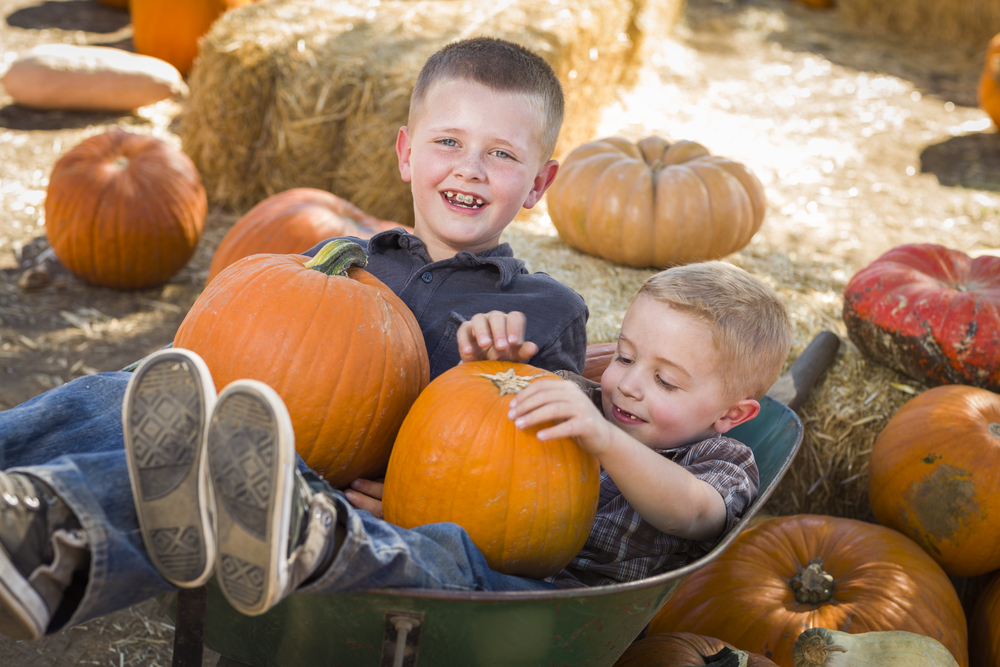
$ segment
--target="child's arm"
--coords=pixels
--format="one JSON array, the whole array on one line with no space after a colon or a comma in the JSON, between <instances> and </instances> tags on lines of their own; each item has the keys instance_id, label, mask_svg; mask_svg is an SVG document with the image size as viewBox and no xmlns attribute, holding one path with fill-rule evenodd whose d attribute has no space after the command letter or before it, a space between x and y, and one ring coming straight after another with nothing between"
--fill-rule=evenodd
<instances>
[{"instance_id":1,"label":"child's arm","mask_svg":"<svg viewBox=\"0 0 1000 667\"><path fill-rule=\"evenodd\" d=\"M351 483L351 488L344 491L347 500L356 508L369 511L377 518L383 518L382 499L384 482L367 480L358 478Z\"/></svg>"},{"instance_id":2,"label":"child's arm","mask_svg":"<svg viewBox=\"0 0 1000 667\"><path fill-rule=\"evenodd\" d=\"M538 346L534 343L525 340L526 320L524 314L514 311L507 313L499 311L492 311L485 314L478 314L460 325L457 334L458 347L462 362L485 360L500 360L518 362L525 362L538 352Z\"/></svg>"},{"instance_id":3,"label":"child's arm","mask_svg":"<svg viewBox=\"0 0 1000 667\"><path fill-rule=\"evenodd\" d=\"M723 498L714 487L693 475L683 467L664 457L611 424L575 384L567 381L537 381L518 393L511 405L510 416L519 428L526 429L552 422L557 423L539 430L538 436L542 441L572 436L582 449L596 456L625 498L640 516L662 532L697 541L706 541L718 537L725 528L727 512Z\"/></svg>"}]
</instances>

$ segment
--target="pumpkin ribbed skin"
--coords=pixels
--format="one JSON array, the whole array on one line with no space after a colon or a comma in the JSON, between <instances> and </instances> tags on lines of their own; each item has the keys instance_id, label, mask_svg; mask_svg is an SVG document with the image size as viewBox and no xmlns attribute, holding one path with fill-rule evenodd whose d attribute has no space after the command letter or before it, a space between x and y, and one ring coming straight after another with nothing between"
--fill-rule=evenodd
<instances>
[{"instance_id":1,"label":"pumpkin ribbed skin","mask_svg":"<svg viewBox=\"0 0 1000 667\"><path fill-rule=\"evenodd\" d=\"M616 136L584 144L570 153L546 196L550 216L562 239L577 250L623 264L638 267L658 267L723 257L745 246L760 227L767 207L763 184L743 165L723 158L711 156L702 145L684 140L672 144L658 137L647 137L636 144Z\"/></svg>"},{"instance_id":2,"label":"pumpkin ribbed skin","mask_svg":"<svg viewBox=\"0 0 1000 667\"><path fill-rule=\"evenodd\" d=\"M495 361L464 363L438 376L419 396L401 427L390 458L383 494L383 512L387 521L406 528L447 521L462 525L494 571L540 579L559 571L580 551L590 532L598 500L600 467L597 461L568 438L541 443L535 435L538 429L519 430L507 416L513 394L503 394L488 376L516 376L524 384L539 378L559 379L555 374L524 364Z\"/></svg>"},{"instance_id":3,"label":"pumpkin ribbed skin","mask_svg":"<svg viewBox=\"0 0 1000 667\"><path fill-rule=\"evenodd\" d=\"M187 263L193 254L203 231L207 208L206 194L197 170L186 154L153 137L130 133L117 129L88 138L70 150L57 161L51 174L45 202L47 237L60 262L81 279L92 284L119 289L138 289L162 284Z\"/></svg>"},{"instance_id":4,"label":"pumpkin ribbed skin","mask_svg":"<svg viewBox=\"0 0 1000 667\"><path fill-rule=\"evenodd\" d=\"M963 253L935 244L912 244L894 248L857 273L845 287L843 315L850 339L869 357L927 384L966 384L999 391L1000 382L1000 258L985 255L974 259Z\"/></svg>"},{"instance_id":5,"label":"pumpkin ribbed skin","mask_svg":"<svg viewBox=\"0 0 1000 667\"><path fill-rule=\"evenodd\" d=\"M875 441L868 466L870 503L877 521L905 534L923 547L951 576L976 576L1000 568L1000 399L1000 395L983 389L959 385L944 385L924 392L904 404L889 421Z\"/></svg>"},{"instance_id":6,"label":"pumpkin ribbed skin","mask_svg":"<svg viewBox=\"0 0 1000 667\"><path fill-rule=\"evenodd\" d=\"M890 528L851 519L814 515L779 516L745 530L719 558L694 572L675 592L650 624L650 632L687 632L716 637L746 651L762 654L783 667L792 667L793 642L807 628L822 627L855 633L891 630L901 630L929 636L944 644L962 667L968 666L966 620L958 597L944 570L913 541ZM820 569L833 577L832 592L812 598L817 603L800 602L790 582L803 580L817 566L808 567L813 559L821 560ZM811 584L798 593L805 600Z\"/></svg>"},{"instance_id":7,"label":"pumpkin ribbed skin","mask_svg":"<svg viewBox=\"0 0 1000 667\"><path fill-rule=\"evenodd\" d=\"M993 120L994 124L1000 126L1000 33L991 39L988 45L984 64L977 90L979 107Z\"/></svg>"},{"instance_id":8,"label":"pumpkin ribbed skin","mask_svg":"<svg viewBox=\"0 0 1000 667\"><path fill-rule=\"evenodd\" d=\"M203 357L219 390L234 379L253 378L269 384L284 400L293 422L297 450L308 465L335 487L344 486L359 477L372 478L384 471L395 436L409 408L429 379L429 363L421 330L409 309L387 286L362 268L348 268L346 276L330 275L306 266L306 256L258 254L238 261L219 274L201 294L178 329L173 345L193 350Z\"/></svg>"},{"instance_id":9,"label":"pumpkin ribbed skin","mask_svg":"<svg viewBox=\"0 0 1000 667\"><path fill-rule=\"evenodd\" d=\"M662 633L649 635L631 644L612 667L702 667L709 664L708 659L728 647L733 649L732 645L715 638L702 636L684 632ZM775 663L759 654L747 653L746 667L775 667Z\"/></svg>"},{"instance_id":10,"label":"pumpkin ribbed skin","mask_svg":"<svg viewBox=\"0 0 1000 667\"><path fill-rule=\"evenodd\" d=\"M366 214L349 202L328 192L312 188L295 188L268 197L252 208L235 223L220 243L213 256L208 277L209 282L222 270L237 260L256 253L302 253L324 240L336 237L349 236L366 239L378 232L397 227L409 229L397 223L380 220Z\"/></svg>"},{"instance_id":11,"label":"pumpkin ribbed skin","mask_svg":"<svg viewBox=\"0 0 1000 667\"><path fill-rule=\"evenodd\" d=\"M981 591L976 601L969 623L969 643L971 664L982 666L992 666L1000 664L1000 571L991 577L985 589Z\"/></svg>"},{"instance_id":12,"label":"pumpkin ribbed skin","mask_svg":"<svg viewBox=\"0 0 1000 667\"><path fill-rule=\"evenodd\" d=\"M138 53L159 58L173 64L185 77L189 72L199 51L198 39L207 32L214 21L226 11L249 3L254 0L130 0L129 5L133 28L133 42Z\"/></svg>"}]
</instances>

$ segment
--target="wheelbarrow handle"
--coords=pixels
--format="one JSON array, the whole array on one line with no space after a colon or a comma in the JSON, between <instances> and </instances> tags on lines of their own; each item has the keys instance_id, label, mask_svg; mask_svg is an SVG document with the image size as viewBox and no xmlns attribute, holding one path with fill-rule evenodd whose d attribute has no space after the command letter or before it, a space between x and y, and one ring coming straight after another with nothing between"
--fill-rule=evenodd
<instances>
[{"instance_id":1,"label":"wheelbarrow handle","mask_svg":"<svg viewBox=\"0 0 1000 667\"><path fill-rule=\"evenodd\" d=\"M837 355L841 342L839 337L831 331L824 330L817 334L787 372L777 379L768 391L767 395L781 402L793 410L797 410L805 401L808 394L822 373L830 367Z\"/></svg>"}]
</instances>

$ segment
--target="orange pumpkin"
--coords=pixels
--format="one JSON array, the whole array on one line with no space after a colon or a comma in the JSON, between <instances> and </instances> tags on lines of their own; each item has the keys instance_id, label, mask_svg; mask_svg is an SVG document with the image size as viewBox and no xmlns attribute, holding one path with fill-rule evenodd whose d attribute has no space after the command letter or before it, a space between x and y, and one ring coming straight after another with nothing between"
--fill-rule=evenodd
<instances>
[{"instance_id":1,"label":"orange pumpkin","mask_svg":"<svg viewBox=\"0 0 1000 667\"><path fill-rule=\"evenodd\" d=\"M47 237L59 261L81 279L92 284L120 289L139 289L162 284L187 263L193 254L203 231L207 208L206 193L196 168L185 154L154 137L130 133L117 129L88 138L70 150L57 161L50 176L45 203Z\"/></svg>"},{"instance_id":2,"label":"orange pumpkin","mask_svg":"<svg viewBox=\"0 0 1000 667\"><path fill-rule=\"evenodd\" d=\"M1000 664L1000 571L990 577L987 587L981 591L976 601L969 623L969 644L971 665L994 666Z\"/></svg>"},{"instance_id":3,"label":"orange pumpkin","mask_svg":"<svg viewBox=\"0 0 1000 667\"><path fill-rule=\"evenodd\" d=\"M978 101L980 108L986 112L996 125L1000 126L1000 33L991 39L988 45L984 65L978 86Z\"/></svg>"},{"instance_id":4,"label":"orange pumpkin","mask_svg":"<svg viewBox=\"0 0 1000 667\"><path fill-rule=\"evenodd\" d=\"M509 574L540 578L559 572L580 551L588 536L596 513L600 468L597 459L581 450L571 438L542 442L535 435L538 429L518 430L507 416L512 395L538 378L558 378L552 373L524 364L495 361L482 361L458 365L437 377L417 399L398 433L386 474L383 497L384 518L392 523L408 528L435 522L453 522L463 526L493 569Z\"/></svg>"},{"instance_id":5,"label":"orange pumpkin","mask_svg":"<svg viewBox=\"0 0 1000 667\"><path fill-rule=\"evenodd\" d=\"M792 667L793 644L802 631L816 626L852 633L900 630L928 636L944 644L962 667L968 666L966 620L958 597L946 573L917 544L890 528L851 519L813 515L780 516L746 529L718 559L693 572L650 623L650 632L689 632L718 638L744 650L764 655L783 667Z\"/></svg>"},{"instance_id":6,"label":"orange pumpkin","mask_svg":"<svg viewBox=\"0 0 1000 667\"><path fill-rule=\"evenodd\" d=\"M704 147L688 140L671 143L654 135L635 143L614 136L582 145L569 154L546 196L549 214L562 239L577 250L623 264L638 267L658 267L723 257L745 246L760 227L766 210L765 190L756 176L742 164L710 155Z\"/></svg>"},{"instance_id":7,"label":"orange pumpkin","mask_svg":"<svg viewBox=\"0 0 1000 667\"><path fill-rule=\"evenodd\" d=\"M189 72L199 51L199 40L209 29L214 21L226 11L249 3L254 0L130 0L129 6L133 28L133 42L138 53L159 58L173 64L185 77Z\"/></svg>"},{"instance_id":8,"label":"orange pumpkin","mask_svg":"<svg viewBox=\"0 0 1000 667\"><path fill-rule=\"evenodd\" d=\"M409 408L429 379L429 364L421 329L407 306L384 284L361 267L367 259L358 245L341 239L326 245L313 259L299 255L258 254L236 262L217 276L199 297L179 327L173 345L195 351L205 359L218 389L238 378L255 378L271 386L283 398L293 421L297 450L308 465L335 487L345 486L358 477L372 478L384 472L393 440Z\"/></svg>"},{"instance_id":9,"label":"orange pumpkin","mask_svg":"<svg viewBox=\"0 0 1000 667\"><path fill-rule=\"evenodd\" d=\"M904 404L889 421L875 441L869 463L869 496L874 515L879 522L902 532L919 544L952 576L973 576L1000 569L1000 396L987 390L963 385L943 385L924 392Z\"/></svg>"},{"instance_id":10,"label":"orange pumpkin","mask_svg":"<svg viewBox=\"0 0 1000 667\"><path fill-rule=\"evenodd\" d=\"M208 276L209 282L223 269L239 259L256 253L302 253L324 240L348 235L366 240L379 231L405 226L393 222L380 220L366 214L349 202L328 192L312 188L295 188L268 197L252 208L232 226L214 253Z\"/></svg>"},{"instance_id":11,"label":"orange pumpkin","mask_svg":"<svg viewBox=\"0 0 1000 667\"><path fill-rule=\"evenodd\" d=\"M684 632L662 633L649 635L631 644L612 667L702 667L709 664L719 664L717 655L726 649L735 649L731 645L718 639ZM775 663L759 654L746 653L745 667L775 667ZM737 661L731 664L745 665L737 656Z\"/></svg>"}]
</instances>

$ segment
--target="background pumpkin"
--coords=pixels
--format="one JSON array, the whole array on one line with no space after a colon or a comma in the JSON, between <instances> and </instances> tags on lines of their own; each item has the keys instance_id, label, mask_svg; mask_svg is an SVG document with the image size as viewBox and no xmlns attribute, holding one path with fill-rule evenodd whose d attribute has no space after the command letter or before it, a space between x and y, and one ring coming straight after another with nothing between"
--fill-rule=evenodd
<instances>
[{"instance_id":1,"label":"background pumpkin","mask_svg":"<svg viewBox=\"0 0 1000 667\"><path fill-rule=\"evenodd\" d=\"M760 227L767 205L763 186L753 173L739 163L713 156L701 145L690 141L671 143L654 135L635 143L614 136L581 145L568 155L546 197L549 214L562 239L577 250L623 264L638 267L658 267L723 257L745 246Z\"/></svg>"},{"instance_id":2,"label":"background pumpkin","mask_svg":"<svg viewBox=\"0 0 1000 667\"><path fill-rule=\"evenodd\" d=\"M588 379L599 383L604 372L613 359L617 347L617 343L595 343L587 346L583 376Z\"/></svg>"},{"instance_id":3,"label":"background pumpkin","mask_svg":"<svg viewBox=\"0 0 1000 667\"><path fill-rule=\"evenodd\" d=\"M857 273L844 289L843 316L850 338L863 353L875 360L930 385L949 383L974 385L997 391L1000 385L1000 257L984 255L973 259L963 253L935 244L911 244L894 248Z\"/></svg>"},{"instance_id":4,"label":"background pumpkin","mask_svg":"<svg viewBox=\"0 0 1000 667\"><path fill-rule=\"evenodd\" d=\"M996 125L1000 126L1000 33L992 38L987 47L985 60L978 87L978 102L981 109L987 113Z\"/></svg>"},{"instance_id":5,"label":"background pumpkin","mask_svg":"<svg viewBox=\"0 0 1000 667\"><path fill-rule=\"evenodd\" d=\"M81 279L92 284L120 289L138 289L162 284L187 263L194 252L203 230L207 208L206 194L197 170L185 154L154 137L130 133L117 129L88 138L64 154L53 167L45 199L46 235L59 261Z\"/></svg>"},{"instance_id":6,"label":"background pumpkin","mask_svg":"<svg viewBox=\"0 0 1000 667\"><path fill-rule=\"evenodd\" d=\"M420 395L405 420L394 445L385 480L382 510L387 521L408 528L447 520L462 525L495 571L541 579L561 570L579 551L588 537L596 511L600 469L597 459L581 450L571 438L542 442L534 435L538 429L518 430L507 416L513 393L541 377L559 379L555 374L524 364L494 361L482 361L458 365L437 377Z\"/></svg>"},{"instance_id":7,"label":"background pumpkin","mask_svg":"<svg viewBox=\"0 0 1000 667\"><path fill-rule=\"evenodd\" d=\"M725 648L734 648L729 644L718 639L682 632L652 634L632 643L615 663L613 667L702 667L710 663L709 658L716 655ZM759 654L748 653L745 667L773 667L775 663Z\"/></svg>"},{"instance_id":8,"label":"background pumpkin","mask_svg":"<svg viewBox=\"0 0 1000 667\"><path fill-rule=\"evenodd\" d=\"M888 422L874 443L868 467L869 498L875 518L881 523L902 532L919 544L952 576L975 576L1000 568L1000 395L983 389L959 385L944 385L924 392L904 404Z\"/></svg>"},{"instance_id":9,"label":"background pumpkin","mask_svg":"<svg viewBox=\"0 0 1000 667\"><path fill-rule=\"evenodd\" d=\"M716 637L746 651L760 653L783 667L792 667L792 648L797 637L807 628L820 627L855 633L889 630L902 630L932 637L946 646L962 667L968 665L966 620L958 597L945 571L916 544L893 529L851 519L814 515L794 515L774 518L747 529L719 558L694 572L675 592L650 624L650 632L687 632ZM816 558L821 563L809 567Z\"/></svg>"},{"instance_id":10,"label":"background pumpkin","mask_svg":"<svg viewBox=\"0 0 1000 667\"><path fill-rule=\"evenodd\" d=\"M359 477L372 478L384 472L392 442L410 406L429 379L429 365L423 337L416 320L404 303L378 279L352 263L365 260L358 244L340 240L325 246L313 261L301 255L259 254L240 260L219 274L199 297L177 330L173 345L195 351L204 358L219 390L233 380L246 377L263 381L277 391L288 408L294 426L297 451L309 466L337 488Z\"/></svg>"},{"instance_id":11,"label":"background pumpkin","mask_svg":"<svg viewBox=\"0 0 1000 667\"><path fill-rule=\"evenodd\" d=\"M994 666L1000 664L1000 572L996 572L990 579L985 589L979 594L969 622L969 644L971 664L978 666Z\"/></svg>"},{"instance_id":12,"label":"background pumpkin","mask_svg":"<svg viewBox=\"0 0 1000 667\"><path fill-rule=\"evenodd\" d=\"M268 197L252 208L231 227L213 255L208 277L209 282L223 269L239 259L256 253L301 253L323 241L334 237L349 236L366 239L378 232L397 227L412 230L396 223L375 218L366 214L349 202L328 192L312 188L294 188Z\"/></svg>"}]
</instances>

